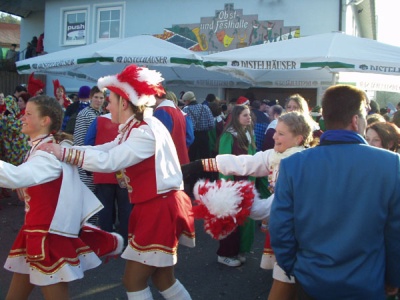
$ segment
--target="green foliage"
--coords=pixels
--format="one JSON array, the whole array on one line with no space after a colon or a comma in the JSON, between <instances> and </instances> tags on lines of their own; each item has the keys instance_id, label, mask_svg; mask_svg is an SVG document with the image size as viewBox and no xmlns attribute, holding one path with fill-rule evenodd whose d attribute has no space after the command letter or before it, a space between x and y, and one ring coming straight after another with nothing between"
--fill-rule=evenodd
<instances>
[{"instance_id":1,"label":"green foliage","mask_svg":"<svg viewBox=\"0 0 400 300\"><path fill-rule=\"evenodd\" d=\"M14 16L9 14L0 12L0 22L2 23L19 24L20 24L20 18Z\"/></svg>"},{"instance_id":2,"label":"green foliage","mask_svg":"<svg viewBox=\"0 0 400 300\"><path fill-rule=\"evenodd\" d=\"M6 48L0 48L0 59L4 59L6 56L6 52L9 50Z\"/></svg>"}]
</instances>

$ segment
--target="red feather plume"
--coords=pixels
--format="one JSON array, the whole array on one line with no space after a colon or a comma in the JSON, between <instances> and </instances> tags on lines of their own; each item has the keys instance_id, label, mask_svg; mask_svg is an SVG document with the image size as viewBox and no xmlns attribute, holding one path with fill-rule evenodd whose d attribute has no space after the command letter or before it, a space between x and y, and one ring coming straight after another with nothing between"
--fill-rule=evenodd
<instances>
[{"instance_id":1,"label":"red feather plume","mask_svg":"<svg viewBox=\"0 0 400 300\"><path fill-rule=\"evenodd\" d=\"M134 88L139 98L143 95L156 95L158 92L158 87L154 85L149 84L145 81L141 81L139 80L140 74L140 72L144 69L135 65L129 65L119 74L117 75L117 79L121 82L125 82L127 83Z\"/></svg>"},{"instance_id":2,"label":"red feather plume","mask_svg":"<svg viewBox=\"0 0 400 300\"><path fill-rule=\"evenodd\" d=\"M36 96L36 94L37 92L45 87L45 83L43 82L39 79L34 78L34 73L31 73L28 80L28 84L27 88L28 92L32 97Z\"/></svg>"},{"instance_id":3,"label":"red feather plume","mask_svg":"<svg viewBox=\"0 0 400 300\"><path fill-rule=\"evenodd\" d=\"M54 92L54 96L57 97L57 93L56 95L57 90L60 86L59 80L58 79L54 79L56 80L53 80Z\"/></svg>"}]
</instances>

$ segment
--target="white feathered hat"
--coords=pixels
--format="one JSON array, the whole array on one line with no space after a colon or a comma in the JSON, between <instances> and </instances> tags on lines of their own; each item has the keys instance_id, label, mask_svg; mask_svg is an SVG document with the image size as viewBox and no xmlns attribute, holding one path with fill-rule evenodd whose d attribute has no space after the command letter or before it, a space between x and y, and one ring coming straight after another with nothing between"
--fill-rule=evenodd
<instances>
[{"instance_id":1,"label":"white feathered hat","mask_svg":"<svg viewBox=\"0 0 400 300\"><path fill-rule=\"evenodd\" d=\"M139 67L135 65L129 65L119 74L110 76L106 76L99 79L97 84L100 89L107 88L137 106L145 105L148 106L153 106L155 103L155 99L154 95L160 95L165 93L161 83L164 80L160 73L154 70L150 70L144 67Z\"/></svg>"}]
</instances>

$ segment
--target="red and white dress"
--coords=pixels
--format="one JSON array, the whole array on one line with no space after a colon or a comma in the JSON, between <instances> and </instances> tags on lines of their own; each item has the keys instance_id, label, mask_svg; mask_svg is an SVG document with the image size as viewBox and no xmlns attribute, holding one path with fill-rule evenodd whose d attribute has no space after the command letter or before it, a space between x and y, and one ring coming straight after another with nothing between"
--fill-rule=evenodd
<instances>
[{"instance_id":1,"label":"red and white dress","mask_svg":"<svg viewBox=\"0 0 400 300\"><path fill-rule=\"evenodd\" d=\"M301 146L297 147L292 147L280 154L273 149L258 152L253 155L243 155L239 156L229 155L217 155L216 160L219 171L225 175L248 175L256 177L261 177L268 176L269 186L271 193L273 193L278 176L280 163L281 159L285 158L293 154L304 150L304 147ZM260 267L264 269L269 269L273 268L273 278L286 282L293 283L293 280L289 280L280 267L275 262L275 257L270 244L269 233L267 233L262 257ZM256 220L261 220L269 217L272 203L274 198L274 193L268 199L255 199L250 213L250 217Z\"/></svg>"},{"instance_id":2,"label":"red and white dress","mask_svg":"<svg viewBox=\"0 0 400 300\"><path fill-rule=\"evenodd\" d=\"M151 116L151 111L146 111L149 117L145 117L144 121L139 121L132 117L119 127L119 134L115 140L109 143L92 147L75 147L73 148L85 150L82 168L88 171L97 172L111 172L120 171L121 180L128 190L131 203L135 204L130 215L129 228L129 245L122 254L122 258L139 262L148 265L159 267L171 266L177 263L177 251L178 243L191 247L195 247L194 221L191 211L192 207L191 200L183 191L182 174L176 150L170 134L163 124L157 119Z\"/></svg>"},{"instance_id":3,"label":"red and white dress","mask_svg":"<svg viewBox=\"0 0 400 300\"><path fill-rule=\"evenodd\" d=\"M53 136L46 136L32 142L32 148L23 164L16 166L0 161L0 187L17 189L18 194L25 203L25 221L12 247L4 266L7 270L18 273L30 275L30 282L35 285L42 286L63 282L69 282L83 277L83 272L98 266L101 262L97 256L78 236L82 225L88 218L102 208L101 204L79 179L77 168L60 162L51 154L41 151L34 151L40 143L55 143Z\"/></svg>"}]
</instances>

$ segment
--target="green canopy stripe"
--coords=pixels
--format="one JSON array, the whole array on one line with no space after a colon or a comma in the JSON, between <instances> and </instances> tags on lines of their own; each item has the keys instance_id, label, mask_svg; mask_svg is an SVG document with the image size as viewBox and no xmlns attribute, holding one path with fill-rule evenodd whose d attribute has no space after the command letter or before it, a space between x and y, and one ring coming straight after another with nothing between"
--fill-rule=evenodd
<instances>
[{"instance_id":1,"label":"green canopy stripe","mask_svg":"<svg viewBox=\"0 0 400 300\"><path fill-rule=\"evenodd\" d=\"M30 65L28 64L26 65L22 65L17 67L17 71L22 71L31 69Z\"/></svg>"},{"instance_id":2,"label":"green canopy stripe","mask_svg":"<svg viewBox=\"0 0 400 300\"><path fill-rule=\"evenodd\" d=\"M351 69L351 68L355 69L355 65L353 64L344 63L340 62L304 62L300 63L300 69L310 68L314 68L316 67L321 68L328 67L332 69L344 68L348 68Z\"/></svg>"},{"instance_id":3,"label":"green canopy stripe","mask_svg":"<svg viewBox=\"0 0 400 300\"><path fill-rule=\"evenodd\" d=\"M207 67L211 67L216 66L216 67L221 66L227 66L228 64L228 62L224 61L226 62L219 62L213 61L215 62L210 61L206 61L205 63L204 61L204 65L207 69Z\"/></svg>"},{"instance_id":4,"label":"green canopy stripe","mask_svg":"<svg viewBox=\"0 0 400 300\"><path fill-rule=\"evenodd\" d=\"M191 59L175 57L171 57L170 60L171 63L187 65L191 65L192 64L197 65L201 65L204 63L200 60L196 59Z\"/></svg>"},{"instance_id":5,"label":"green canopy stripe","mask_svg":"<svg viewBox=\"0 0 400 300\"><path fill-rule=\"evenodd\" d=\"M343 84L348 85L357 86L357 83L355 82L347 82L343 81L343 82L339 80L337 83L339 84Z\"/></svg>"},{"instance_id":6,"label":"green canopy stripe","mask_svg":"<svg viewBox=\"0 0 400 300\"><path fill-rule=\"evenodd\" d=\"M96 57L94 58L81 58L77 59L77 64L84 64L100 62L114 62L114 58L112 57Z\"/></svg>"}]
</instances>

